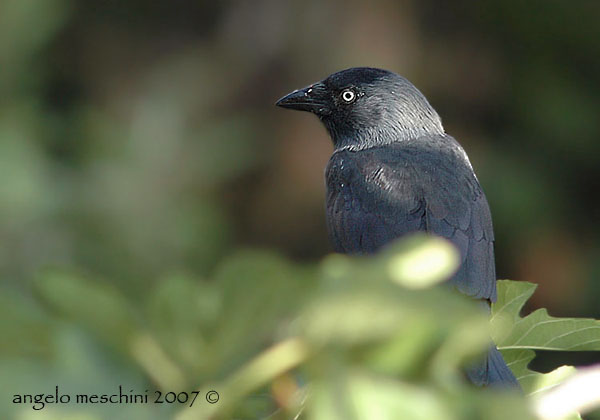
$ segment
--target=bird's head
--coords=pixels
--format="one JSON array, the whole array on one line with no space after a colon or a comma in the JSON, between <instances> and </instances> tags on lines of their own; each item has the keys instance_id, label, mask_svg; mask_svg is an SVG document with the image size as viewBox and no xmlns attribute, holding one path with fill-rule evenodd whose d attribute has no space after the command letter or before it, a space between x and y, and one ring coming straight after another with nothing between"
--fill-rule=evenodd
<instances>
[{"instance_id":1,"label":"bird's head","mask_svg":"<svg viewBox=\"0 0 600 420\"><path fill-rule=\"evenodd\" d=\"M276 105L286 108L311 112L317 115L329 131L336 149L345 148L356 150L429 135L444 134L440 118L420 91L406 79L392 72L380 69L363 67L352 68L335 73L321 81L290 93L277 101Z\"/></svg>"}]
</instances>

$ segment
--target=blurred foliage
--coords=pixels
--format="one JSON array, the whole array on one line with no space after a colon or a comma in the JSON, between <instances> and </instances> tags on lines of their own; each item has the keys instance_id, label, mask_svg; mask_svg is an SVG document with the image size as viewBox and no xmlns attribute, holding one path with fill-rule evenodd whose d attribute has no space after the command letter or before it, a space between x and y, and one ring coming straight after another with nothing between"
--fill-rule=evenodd
<instances>
[{"instance_id":1,"label":"blurred foliage","mask_svg":"<svg viewBox=\"0 0 600 420\"><path fill-rule=\"evenodd\" d=\"M3 349L2 386L13 394L50 393L57 383L63 394L112 394L119 385L136 393L155 388L165 393L200 390L200 397L191 408L177 403L162 407L151 404L48 405L38 412L45 418L62 418L76 412L91 418L132 418L221 419L292 418L301 412L302 418L328 419L379 418L450 419L531 419L530 404L520 392L473 388L461 371L489 347L489 321L479 304L447 287L430 287L446 279L457 264L454 248L444 240L418 236L402 241L375 258L353 258L334 254L315 266L296 265L269 252L242 251L222 261L207 280L177 274L169 276L142 295L129 299L112 286L101 285L82 275L60 270L46 270L35 281L36 294L44 305L43 314L32 312L21 296L8 303L3 331L10 345ZM551 340L553 349L600 350L600 321L553 318L551 324L545 311L537 311L522 319L517 314L534 289L530 283L503 281L499 283L500 298L494 308L493 336L528 395L543 392L572 374L573 368L564 367L546 375L526 370L534 349L548 348ZM10 404L0 407L3 417L32 418L32 404ZM203 396L213 389L221 396L216 404L207 403ZM423 255L449 256L432 260L428 270L423 269ZM398 273L397 265L421 267ZM40 346L48 352L39 355Z\"/></svg>"},{"instance_id":2,"label":"blurred foliage","mask_svg":"<svg viewBox=\"0 0 600 420\"><path fill-rule=\"evenodd\" d=\"M314 265L330 251L324 223L322 170L332 149L316 118L279 112L272 104L282 94L352 65L387 67L415 81L443 117L446 129L467 148L491 204L495 223L499 275L541 284L529 307L545 306L561 316L600 316L600 252L597 210L600 85L599 32L600 2L582 2L495 0L481 2L389 1L239 1L217 2L26 0L0 0L0 265L0 387L5 394L51 392L58 383L64 392L113 393L117 383L134 390L210 388L235 396L210 406L203 400L195 408L243 418L272 413L284 418L302 405L312 418L360 417L375 404L410 418L462 418L523 417L523 397L470 389L458 374L460 365L483 349L487 334L484 319L458 297L427 287L448 275L454 256L418 243L400 245L399 253L369 262L334 256ZM510 349L525 329L551 319L540 310L522 319L517 312L534 290L527 284L500 283L501 298L495 310L512 295L508 319L493 326L505 354L521 372L545 341L528 342L528 349ZM2 402L1 418L167 418L196 412L165 405L50 406L39 412ZM548 364L544 353L531 362L546 371L565 363L566 354ZM570 363L598 362L597 353L579 352ZM422 270L431 258L439 262L439 273ZM274 248L302 264L256 248ZM571 371L564 368L543 379L552 380ZM563 333L577 330L577 321L568 321ZM566 346L586 341L575 333ZM298 365L298 375L283 374Z\"/></svg>"},{"instance_id":3,"label":"blurred foliage","mask_svg":"<svg viewBox=\"0 0 600 420\"><path fill-rule=\"evenodd\" d=\"M516 415L527 410L516 408L525 404L518 395L496 396L472 389L461 376L460 366L486 349L489 338L487 316L473 302L446 289L408 288L398 285L397 264L418 264L421 253L454 255L454 249L441 240L416 239L376 259L355 260L335 254L316 267L301 267L269 253L252 251L238 253L222 261L207 280L176 274L163 279L145 294L129 300L115 288L70 271L48 270L39 274L34 291L46 308L43 316L23 310L22 297L12 303L4 330L11 339L12 354L5 354L3 388L18 393L51 392L51 383L58 383L63 393L111 393L118 384L134 389L158 388L165 392L201 389L201 399L192 408L175 406L164 412L154 412L154 407L124 406L123 418L166 418L179 413L178 418L263 418L278 410L277 418L290 418L296 410L305 410L308 418L364 418L376 408L385 416L409 415L413 418L464 418L463 412L474 418L500 418L498 412L488 412L486 400L509 399ZM457 261L447 257L431 267L431 276L418 271L399 284L415 285L420 278L444 280L440 266L453 267ZM275 389L283 374L296 367L307 386L302 388L292 379L292 393L278 395ZM3 416L20 417L33 410L27 405L5 405ZM42 412L53 418L68 415L73 406L48 405ZM91 417L107 415L111 406L83 406ZM210 388L220 393L220 402L210 406L202 397ZM32 366L39 365L32 382L15 361ZM43 347L49 351L45 356L30 351L40 347L40 329L47 330ZM92 383L82 385L89 376L96 378Z\"/></svg>"}]
</instances>

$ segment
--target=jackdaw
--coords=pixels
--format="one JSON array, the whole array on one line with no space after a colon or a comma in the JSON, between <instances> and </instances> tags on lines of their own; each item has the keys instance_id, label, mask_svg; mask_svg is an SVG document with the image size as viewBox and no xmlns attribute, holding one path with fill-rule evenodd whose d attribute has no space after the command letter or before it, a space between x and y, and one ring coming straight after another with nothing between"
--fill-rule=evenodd
<instances>
[{"instance_id":1,"label":"jackdaw","mask_svg":"<svg viewBox=\"0 0 600 420\"><path fill-rule=\"evenodd\" d=\"M326 169L326 211L329 236L336 251L349 254L371 254L397 238L416 231L423 231L449 239L460 251L461 265L450 281L457 290L489 304L497 299L494 254L494 236L489 206L466 153L456 140L445 132L440 118L422 93L406 79L390 71L363 67L344 70L333 74L323 80L284 96L275 104L281 107L312 112L323 122L333 141L334 150ZM467 375L476 385L505 385L519 387L518 383L495 346L491 346L485 361L467 370Z\"/></svg>"}]
</instances>

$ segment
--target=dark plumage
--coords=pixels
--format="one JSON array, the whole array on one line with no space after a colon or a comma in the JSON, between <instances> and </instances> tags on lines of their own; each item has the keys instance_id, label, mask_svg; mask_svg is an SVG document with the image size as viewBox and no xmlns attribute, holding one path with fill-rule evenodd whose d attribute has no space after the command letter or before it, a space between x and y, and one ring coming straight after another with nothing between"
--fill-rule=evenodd
<instances>
[{"instance_id":1,"label":"dark plumage","mask_svg":"<svg viewBox=\"0 0 600 420\"><path fill-rule=\"evenodd\" d=\"M385 70L370 68L352 68L331 75L322 81L293 92L276 102L281 107L314 112L324 124L333 140L334 151L326 170L327 198L327 222L331 240L337 252L353 254L371 254L393 240L411 232L424 231L444 237L453 242L460 251L462 264L450 281L460 291L470 296L490 302L496 301L496 283L493 246L494 236L488 203L465 152L455 139L445 133L439 116L419 90L403 77ZM516 379L506 365L497 349L493 346L484 364L469 371L469 377L477 384L505 384L518 386Z\"/></svg>"}]
</instances>

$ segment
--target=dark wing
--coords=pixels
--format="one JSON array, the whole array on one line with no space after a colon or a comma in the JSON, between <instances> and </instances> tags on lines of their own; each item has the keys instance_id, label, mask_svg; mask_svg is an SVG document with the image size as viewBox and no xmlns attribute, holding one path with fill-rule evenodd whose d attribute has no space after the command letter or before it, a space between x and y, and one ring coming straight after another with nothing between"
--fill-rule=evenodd
<instances>
[{"instance_id":1,"label":"dark wing","mask_svg":"<svg viewBox=\"0 0 600 420\"><path fill-rule=\"evenodd\" d=\"M372 253L393 240L408 233L425 229L425 209L424 202L418 191L413 172L406 160L398 160L392 165L382 164L372 152L336 152L329 163L326 174L328 191L327 204L328 225L331 239L336 251L353 254L367 254Z\"/></svg>"},{"instance_id":2,"label":"dark wing","mask_svg":"<svg viewBox=\"0 0 600 420\"><path fill-rule=\"evenodd\" d=\"M462 264L451 280L458 290L470 296L495 301L496 295L492 221L487 201L462 148L450 137L444 137L425 142L421 138L419 143L380 147L357 152L341 151L333 155L327 170L327 184L328 190L327 207L328 225L332 242L338 252L353 253L372 253L388 243L408 233L419 231L425 231L447 238L456 245L461 254Z\"/></svg>"}]
</instances>

